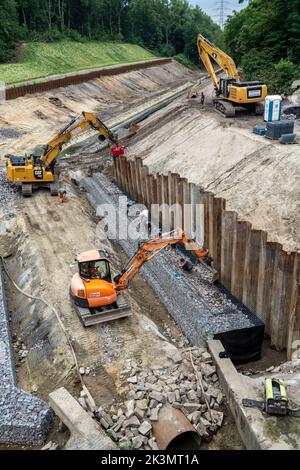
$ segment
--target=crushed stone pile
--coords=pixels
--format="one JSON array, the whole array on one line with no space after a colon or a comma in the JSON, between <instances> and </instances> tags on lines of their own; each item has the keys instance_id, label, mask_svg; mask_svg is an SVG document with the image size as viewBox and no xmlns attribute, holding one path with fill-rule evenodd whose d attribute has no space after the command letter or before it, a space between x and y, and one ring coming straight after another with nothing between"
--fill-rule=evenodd
<instances>
[{"instance_id":1,"label":"crushed stone pile","mask_svg":"<svg viewBox=\"0 0 300 470\"><path fill-rule=\"evenodd\" d=\"M108 408L101 406L96 414L96 418L102 427L113 440L123 449L159 450L153 432L153 423L158 422L161 409L166 405L182 411L204 441L209 441L222 425L224 418L222 406L224 400L212 358L205 348L189 348L177 353L173 357L173 362L177 363L173 368L143 369L135 362L129 359L124 369L121 373L121 380L129 389L126 402L115 404ZM88 412L88 404L85 393L81 391L81 395L78 400L83 408Z\"/></svg>"}]
</instances>

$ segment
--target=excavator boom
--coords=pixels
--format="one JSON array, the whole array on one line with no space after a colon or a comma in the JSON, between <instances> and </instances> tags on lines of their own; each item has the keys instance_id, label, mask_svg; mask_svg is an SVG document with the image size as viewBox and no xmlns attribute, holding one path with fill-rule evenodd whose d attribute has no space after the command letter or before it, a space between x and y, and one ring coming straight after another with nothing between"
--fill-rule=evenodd
<instances>
[{"instance_id":1,"label":"excavator boom","mask_svg":"<svg viewBox=\"0 0 300 470\"><path fill-rule=\"evenodd\" d=\"M240 78L235 64L232 58L200 34L198 36L197 44L200 57L216 88L218 89L219 85L219 80L213 66L212 59L218 64L220 68L226 72L228 78L233 79L237 82L240 82Z\"/></svg>"},{"instance_id":2,"label":"excavator boom","mask_svg":"<svg viewBox=\"0 0 300 470\"><path fill-rule=\"evenodd\" d=\"M109 139L113 144L117 144L117 138L97 116L91 113L83 112L82 115L74 119L54 137L49 141L41 155L36 155L17 157L9 155L7 162L7 179L12 183L21 183L23 195L28 196L32 195L33 187L45 186L50 188L52 195L56 195L58 190L54 171L57 160L64 146L76 136L88 129L94 129L99 135L99 139L102 141Z\"/></svg>"},{"instance_id":3,"label":"excavator boom","mask_svg":"<svg viewBox=\"0 0 300 470\"><path fill-rule=\"evenodd\" d=\"M182 229L177 229L170 233L162 235L161 237L147 241L141 244L138 251L129 262L121 274L116 279L116 283L115 287L118 292L126 289L133 278L141 269L145 263L158 256L163 250L169 246L180 244L184 245L189 250L190 250L199 258L200 262L205 262L209 255L208 250L203 250L199 243L191 240ZM217 272L210 266L206 265L213 275L212 283L217 280Z\"/></svg>"},{"instance_id":4,"label":"excavator boom","mask_svg":"<svg viewBox=\"0 0 300 470\"><path fill-rule=\"evenodd\" d=\"M109 260L99 251L95 250L83 253L77 257L79 267L79 271L73 277L70 289L70 295L77 313L84 326L89 326L121 318L127 317L131 315L131 310L124 299L121 293L128 288L130 281L138 274L145 263L158 256L165 248L178 244L182 244L196 255L201 263L204 263L211 275L211 283L217 280L217 271L207 263L212 261L207 250L203 250L199 243L193 241L187 236L183 230L178 229L172 232L142 243L137 252L128 263L122 272L112 280Z\"/></svg>"},{"instance_id":5,"label":"excavator boom","mask_svg":"<svg viewBox=\"0 0 300 470\"><path fill-rule=\"evenodd\" d=\"M42 155L40 159L46 169L49 169L60 153L64 144L68 143L75 136L83 132L89 128L91 128L98 132L100 137L103 137L103 140L109 139L113 143L117 144L117 140L115 136L97 116L91 113L83 112L82 115L83 119L78 122L78 118L73 119L61 132L48 142L45 152Z\"/></svg>"}]
</instances>

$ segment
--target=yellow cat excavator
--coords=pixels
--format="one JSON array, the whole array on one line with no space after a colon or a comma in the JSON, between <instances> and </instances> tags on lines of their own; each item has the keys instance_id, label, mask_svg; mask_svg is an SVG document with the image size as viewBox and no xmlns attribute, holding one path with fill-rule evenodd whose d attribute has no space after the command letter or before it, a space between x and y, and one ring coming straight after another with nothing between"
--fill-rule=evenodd
<instances>
[{"instance_id":1,"label":"yellow cat excavator","mask_svg":"<svg viewBox=\"0 0 300 470\"><path fill-rule=\"evenodd\" d=\"M80 116L75 118L51 140L46 145L41 155L17 156L7 155L7 178L9 182L22 184L22 192L24 196L31 196L34 187L47 187L51 190L51 195L55 196L58 192L58 179L55 173L55 167L59 156L64 146L76 136L88 129L93 129L99 133L99 140L102 142L108 139L114 144L117 144L117 138L98 117L91 113L83 112Z\"/></svg>"},{"instance_id":2,"label":"yellow cat excavator","mask_svg":"<svg viewBox=\"0 0 300 470\"><path fill-rule=\"evenodd\" d=\"M94 250L80 254L77 259L79 269L72 279L70 290L70 296L79 317L84 326L91 326L96 324L130 316L131 312L130 308L124 299L120 294L127 289L130 282L141 269L144 264L160 254L166 247L179 244L184 245L187 249L192 251L206 268L211 283L215 282L218 277L217 271L211 266L212 260L209 255L208 251L202 249L198 242L191 240L182 229L177 229L170 233L161 235L160 237L141 243L137 252L128 263L121 273L112 280L112 276L110 263L107 257L103 251Z\"/></svg>"},{"instance_id":3,"label":"yellow cat excavator","mask_svg":"<svg viewBox=\"0 0 300 470\"><path fill-rule=\"evenodd\" d=\"M238 108L247 109L248 113L263 114L263 102L267 95L267 85L262 81L241 81L237 68L232 58L200 34L199 33L197 42L199 54L202 61L213 82L215 88L216 96L214 100L214 104L217 110L221 112L227 117L234 117ZM219 67L226 73L227 77L223 78L218 78L212 61L216 62Z\"/></svg>"}]
</instances>

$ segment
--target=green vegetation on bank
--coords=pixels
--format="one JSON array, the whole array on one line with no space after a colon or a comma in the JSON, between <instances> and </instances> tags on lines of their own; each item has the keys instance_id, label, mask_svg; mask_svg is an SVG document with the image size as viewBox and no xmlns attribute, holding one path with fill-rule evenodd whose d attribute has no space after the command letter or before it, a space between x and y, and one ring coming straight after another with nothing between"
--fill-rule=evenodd
<instances>
[{"instance_id":1,"label":"green vegetation on bank","mask_svg":"<svg viewBox=\"0 0 300 470\"><path fill-rule=\"evenodd\" d=\"M83 43L64 40L59 42L49 43L33 43L25 44L20 47L18 63L0 64L0 80L9 83L15 83L20 81L43 77L55 74L73 72L73 71L99 67L154 59L154 55L138 45L121 43L103 43L94 41Z\"/></svg>"},{"instance_id":2,"label":"green vegetation on bank","mask_svg":"<svg viewBox=\"0 0 300 470\"><path fill-rule=\"evenodd\" d=\"M202 32L209 39L218 43L222 42L222 31L214 21L198 7L194 7L186 0L1 0L0 17L0 62L9 62L18 60L18 44L23 42L30 43L45 43L72 40L80 43L92 41L126 43L139 45L148 49L161 56L174 56L178 54L184 54L188 60L199 65L199 59L195 40L198 32ZM64 58L64 62L72 59Z\"/></svg>"},{"instance_id":3,"label":"green vegetation on bank","mask_svg":"<svg viewBox=\"0 0 300 470\"><path fill-rule=\"evenodd\" d=\"M292 81L300 77L300 0L238 0L246 6L239 12L234 12L226 23L224 32L200 7L191 5L187 0L1 0L0 17L0 63L19 62L17 65L11 64L0 66L0 80L11 81L98 66L139 60L140 54L149 54L133 48L137 45L145 48L160 56L176 56L180 62L188 66L199 65L199 58L196 43L197 34L201 33L210 40L226 50L242 68L247 79L262 79L267 81L271 93L288 92ZM20 44L24 42L29 44L23 50ZM110 42L112 50L105 50ZM71 41L78 44L69 45ZM122 43L130 43L130 47Z\"/></svg>"},{"instance_id":4,"label":"green vegetation on bank","mask_svg":"<svg viewBox=\"0 0 300 470\"><path fill-rule=\"evenodd\" d=\"M278 93L289 92L291 83L300 76L300 0L252 0L246 8L232 16L227 22L224 35L227 51L242 68L247 79L259 79L266 80L269 87L269 91Z\"/></svg>"}]
</instances>

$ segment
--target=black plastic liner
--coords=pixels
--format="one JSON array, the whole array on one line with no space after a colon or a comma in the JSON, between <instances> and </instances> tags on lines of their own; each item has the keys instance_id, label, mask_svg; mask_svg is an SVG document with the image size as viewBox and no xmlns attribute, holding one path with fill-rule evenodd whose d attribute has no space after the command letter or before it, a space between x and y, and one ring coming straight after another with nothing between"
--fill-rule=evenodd
<instances>
[{"instance_id":1,"label":"black plastic liner","mask_svg":"<svg viewBox=\"0 0 300 470\"><path fill-rule=\"evenodd\" d=\"M218 283L218 288L225 293L230 300L241 308L242 312L250 319L253 326L246 328L218 333L213 338L221 341L226 352L224 357L229 357L235 365L243 364L260 360L262 356L262 347L265 335L265 325L260 318L249 309L235 298L229 292L222 284Z\"/></svg>"},{"instance_id":2,"label":"black plastic liner","mask_svg":"<svg viewBox=\"0 0 300 470\"><path fill-rule=\"evenodd\" d=\"M224 357L229 357L235 365L243 364L260 360L262 355L262 343L263 345L265 327L263 323L261 325L243 329L230 331L215 335L214 339L220 340L223 345L226 352L225 353Z\"/></svg>"}]
</instances>

